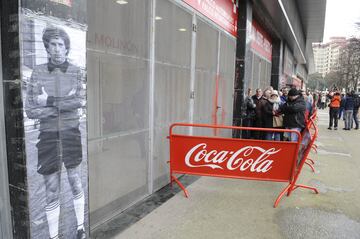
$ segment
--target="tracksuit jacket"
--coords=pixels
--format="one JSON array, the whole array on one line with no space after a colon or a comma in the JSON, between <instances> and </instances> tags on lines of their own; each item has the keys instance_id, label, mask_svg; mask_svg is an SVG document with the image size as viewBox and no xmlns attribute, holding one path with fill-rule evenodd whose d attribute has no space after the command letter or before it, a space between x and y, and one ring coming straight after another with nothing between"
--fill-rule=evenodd
<instances>
[{"instance_id":1,"label":"tracksuit jacket","mask_svg":"<svg viewBox=\"0 0 360 239\"><path fill-rule=\"evenodd\" d=\"M27 87L25 103L25 109L27 117L31 119L40 119L40 131L45 132L52 132L65 130L78 127L79 123L79 116L78 109L82 107L82 103L85 97L82 85L82 73L80 68L71 64L66 61L66 62L59 66L56 66L50 63L36 66L33 71L30 81ZM38 104L37 97L43 93L42 89L44 89L48 95L47 102L45 106ZM70 92L75 91L74 95Z\"/></svg>"}]
</instances>

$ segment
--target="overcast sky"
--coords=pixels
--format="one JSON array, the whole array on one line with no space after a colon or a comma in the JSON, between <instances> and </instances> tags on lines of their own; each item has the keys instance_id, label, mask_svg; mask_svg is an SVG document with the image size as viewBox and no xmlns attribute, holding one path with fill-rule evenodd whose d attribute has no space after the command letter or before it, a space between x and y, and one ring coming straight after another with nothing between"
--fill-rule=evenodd
<instances>
[{"instance_id":1,"label":"overcast sky","mask_svg":"<svg viewBox=\"0 0 360 239\"><path fill-rule=\"evenodd\" d=\"M324 38L324 42L327 42L331 36L343 36L348 37L356 35L359 35L354 25L355 22L360 22L360 0L327 0L327 5L325 23Z\"/></svg>"}]
</instances>

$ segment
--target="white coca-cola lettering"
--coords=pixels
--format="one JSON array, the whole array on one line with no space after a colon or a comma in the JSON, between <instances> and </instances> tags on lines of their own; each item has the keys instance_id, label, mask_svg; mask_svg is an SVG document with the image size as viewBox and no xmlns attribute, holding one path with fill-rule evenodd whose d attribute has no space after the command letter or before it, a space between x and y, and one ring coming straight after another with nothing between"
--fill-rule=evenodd
<instances>
[{"instance_id":1,"label":"white coca-cola lettering","mask_svg":"<svg viewBox=\"0 0 360 239\"><path fill-rule=\"evenodd\" d=\"M210 156L211 155L207 156L206 146L208 146L204 143L194 146L189 152L188 152L185 158L185 163L190 167L209 167L215 169L215 168L222 169L224 169L220 166L215 164L194 165L193 166L190 162L192 156L197 149L202 148L204 149L200 151L195 155L195 156L193 160L196 162L200 162L202 158L206 157L209 158ZM217 152L216 150L213 151ZM209 153L212 152L211 150ZM208 162L208 159L207 160Z\"/></svg>"},{"instance_id":2,"label":"white coca-cola lettering","mask_svg":"<svg viewBox=\"0 0 360 239\"><path fill-rule=\"evenodd\" d=\"M248 170L251 172L264 173L268 172L272 167L273 160L269 159L270 156L277 153L282 149L269 148L271 149L264 149L258 146L247 146L240 149L235 152L225 151L226 150L220 151L215 150L207 151L207 144L202 143L196 145L188 151L185 157L185 164L189 167L197 168L200 167L209 167L213 169L222 169L226 166L227 169L232 171L235 170L245 171ZM257 158L251 158L251 155L256 155L254 154L258 155ZM225 165L220 165L226 161L227 161Z\"/></svg>"}]
</instances>

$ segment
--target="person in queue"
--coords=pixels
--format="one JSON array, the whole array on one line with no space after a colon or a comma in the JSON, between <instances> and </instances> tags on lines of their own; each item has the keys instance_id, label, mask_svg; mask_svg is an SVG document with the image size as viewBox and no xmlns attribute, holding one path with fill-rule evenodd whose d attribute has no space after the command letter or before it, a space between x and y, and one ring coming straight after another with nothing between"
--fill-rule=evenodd
<instances>
[{"instance_id":1,"label":"person in queue","mask_svg":"<svg viewBox=\"0 0 360 239\"><path fill-rule=\"evenodd\" d=\"M268 87L264 92L260 105L261 105L262 119L262 124L263 128L273 128L273 117L274 113L273 108L273 102L271 102L271 96L272 92ZM263 132L263 138L266 140L273 140L273 132Z\"/></svg>"},{"instance_id":2,"label":"person in queue","mask_svg":"<svg viewBox=\"0 0 360 239\"><path fill-rule=\"evenodd\" d=\"M339 92L337 91L333 92L330 92L328 96L329 100L330 98L329 111L329 125L328 129L331 131L334 124L334 130L337 130L338 124L338 120L339 110L341 103L341 97Z\"/></svg>"},{"instance_id":3,"label":"person in queue","mask_svg":"<svg viewBox=\"0 0 360 239\"><path fill-rule=\"evenodd\" d=\"M355 91L352 92L354 99L354 103L353 116L353 120L351 124L351 128L353 128L353 123L354 121L355 125L354 129L357 130L359 129L359 123L358 116L360 104L360 99L359 95L355 94Z\"/></svg>"},{"instance_id":4,"label":"person in queue","mask_svg":"<svg viewBox=\"0 0 360 239\"><path fill-rule=\"evenodd\" d=\"M280 113L284 114L284 119L283 123L285 128L288 129L297 131L300 133L305 127L305 116L306 104L303 96L299 92L296 88L291 88L288 94L288 98L287 102L280 107ZM299 136L295 133L289 133L284 135L284 138L291 141L297 141Z\"/></svg>"},{"instance_id":5,"label":"person in queue","mask_svg":"<svg viewBox=\"0 0 360 239\"><path fill-rule=\"evenodd\" d=\"M283 118L282 114L278 114L276 113L279 109L281 105L281 100L279 96L279 94L277 90L273 90L271 94L271 96L269 100L272 104L273 115L272 119L273 123L272 122L272 127L276 129L279 129L283 127ZM281 133L279 132L276 132L272 133L272 139L276 141L280 141L281 139Z\"/></svg>"},{"instance_id":6,"label":"person in queue","mask_svg":"<svg viewBox=\"0 0 360 239\"><path fill-rule=\"evenodd\" d=\"M256 89L256 94L252 96L253 102L254 102L256 106L255 111L256 115L254 122L254 127L258 127L258 128L262 127L261 114L260 106L259 105L262 98L262 90L259 88ZM260 139L260 132L258 131L253 131L253 137L256 139Z\"/></svg>"},{"instance_id":7,"label":"person in queue","mask_svg":"<svg viewBox=\"0 0 360 239\"><path fill-rule=\"evenodd\" d=\"M351 130L351 124L353 119L354 101L353 95L352 92L348 92L345 99L344 107L345 113L344 112L345 123L345 127L342 129L345 130Z\"/></svg>"},{"instance_id":8,"label":"person in queue","mask_svg":"<svg viewBox=\"0 0 360 239\"><path fill-rule=\"evenodd\" d=\"M281 103L284 104L286 103L288 95L288 88L284 88L281 90L282 94L280 97Z\"/></svg>"},{"instance_id":9,"label":"person in queue","mask_svg":"<svg viewBox=\"0 0 360 239\"><path fill-rule=\"evenodd\" d=\"M256 114L255 110L256 106L252 97L252 91L250 87L247 92L247 95L244 101L246 111L245 112L245 116L243 122L243 126L246 127L253 127L254 125L255 118ZM242 138L250 139L252 131L248 130L243 130L242 133Z\"/></svg>"}]
</instances>

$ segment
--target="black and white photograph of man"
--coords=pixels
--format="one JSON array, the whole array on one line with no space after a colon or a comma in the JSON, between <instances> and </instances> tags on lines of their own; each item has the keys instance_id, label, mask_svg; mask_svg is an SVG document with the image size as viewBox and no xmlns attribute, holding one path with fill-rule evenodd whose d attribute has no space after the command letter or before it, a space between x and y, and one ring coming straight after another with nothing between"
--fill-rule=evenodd
<instances>
[{"instance_id":1,"label":"black and white photograph of man","mask_svg":"<svg viewBox=\"0 0 360 239\"><path fill-rule=\"evenodd\" d=\"M36 65L33 70L27 84L25 96L25 110L27 118L38 122L38 128L39 132L35 146L37 150L37 173L41 175L45 190L45 203L44 210L47 224L49 237L40 237L53 239L62 238L67 238L59 227L61 220L70 220L70 216L75 217L76 227L76 232L70 233L78 239L88 238L84 224L85 219L86 197L87 193L82 181L82 170L81 163L85 160L83 152L82 134L80 130L80 113L85 104L85 95L83 87L83 74L80 68L69 62L68 57L71 47L71 41L67 32L59 26L49 25L44 28L42 35L42 42L47 54L47 63ZM61 198L68 197L63 195L71 195L72 204L74 212L69 215L64 215ZM68 185L71 190L71 194L62 192L63 177L67 177ZM38 204L33 203L34 206L38 207ZM66 173L62 172L64 167Z\"/></svg>"}]
</instances>

